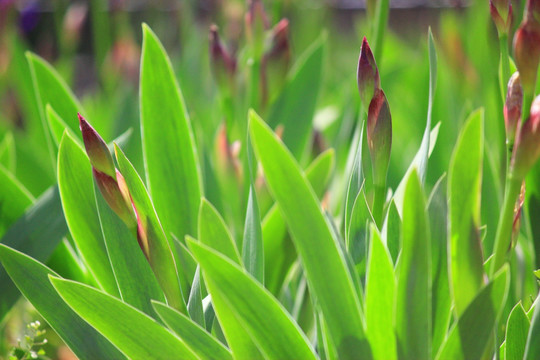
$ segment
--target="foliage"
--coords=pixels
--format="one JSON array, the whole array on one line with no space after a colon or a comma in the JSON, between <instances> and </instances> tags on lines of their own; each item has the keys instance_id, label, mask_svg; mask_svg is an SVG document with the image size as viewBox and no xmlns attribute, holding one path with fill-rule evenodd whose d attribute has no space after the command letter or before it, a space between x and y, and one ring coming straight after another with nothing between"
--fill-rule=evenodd
<instances>
[{"instance_id":1,"label":"foliage","mask_svg":"<svg viewBox=\"0 0 540 360\"><path fill-rule=\"evenodd\" d=\"M108 31L111 17L99 9L101 1L92 2L92 22L100 91L77 99L65 70L77 40L66 36L62 41L63 62L51 63L34 53L24 53L24 41L13 31L7 35L12 60L7 84L15 88L25 127L0 123L0 320L16 316L16 302L22 293L75 355L82 359L109 358L294 359L468 359L500 357L504 359L538 358L540 322L537 279L540 260L540 230L535 220L540 209L539 135L540 107L538 68L540 49L540 3L536 0L523 1L523 22L511 26L512 7L508 1L473 1L462 18L451 11L442 15L440 29L427 31L427 45L412 49L387 29L389 0L367 1L368 18L352 39L339 38L334 30L313 34L320 24L307 22L308 9L279 2L267 12L261 0L251 0L245 8L245 39L235 39L240 50L234 53L224 44L215 25L210 27L209 52L199 31L184 31L185 48L179 59L168 54L165 30L143 23L140 52L131 57L141 64L139 73L128 67L115 68L114 55L106 56L111 44L139 49L132 33L115 40ZM32 323L28 334L10 355L15 359L42 357L39 323ZM183 30L200 27L188 10L182 16ZM292 38L307 46L301 56L292 56ZM139 89L139 120L136 97L125 80ZM507 41L516 32L511 59ZM288 9L292 20L275 20ZM333 40L344 42L336 52ZM9 87L0 81L0 94Z\"/></svg>"}]
</instances>

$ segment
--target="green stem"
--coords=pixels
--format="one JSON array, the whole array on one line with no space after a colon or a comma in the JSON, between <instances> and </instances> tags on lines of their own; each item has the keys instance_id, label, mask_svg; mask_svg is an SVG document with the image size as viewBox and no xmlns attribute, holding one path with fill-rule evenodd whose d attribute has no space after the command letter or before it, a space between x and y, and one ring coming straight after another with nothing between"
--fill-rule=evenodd
<instances>
[{"instance_id":1,"label":"green stem","mask_svg":"<svg viewBox=\"0 0 540 360\"><path fill-rule=\"evenodd\" d=\"M382 64L382 52L384 36L385 31L387 24L389 12L389 0L379 0L376 7L375 12L375 20L373 28L373 38L375 39L373 48L374 50L374 56L378 64Z\"/></svg>"},{"instance_id":2,"label":"green stem","mask_svg":"<svg viewBox=\"0 0 540 360\"><path fill-rule=\"evenodd\" d=\"M514 216L514 208L521 189L522 180L514 178L509 175L506 180L505 193L502 211L500 214L498 226L495 239L494 252L493 258L491 261L490 274L491 278L502 266L506 262L508 250L510 245L512 235Z\"/></svg>"},{"instance_id":3,"label":"green stem","mask_svg":"<svg viewBox=\"0 0 540 360\"><path fill-rule=\"evenodd\" d=\"M502 93L503 102L505 101L506 91L506 86L511 76L510 71L509 53L508 42L508 34L499 34L500 52L500 61L502 72L501 74L502 78L500 79L501 95Z\"/></svg>"},{"instance_id":4,"label":"green stem","mask_svg":"<svg viewBox=\"0 0 540 360\"><path fill-rule=\"evenodd\" d=\"M523 99L522 116L522 122L526 122L528 119L530 115L530 111L532 103L534 99L534 94L530 94L524 93Z\"/></svg>"},{"instance_id":5,"label":"green stem","mask_svg":"<svg viewBox=\"0 0 540 360\"><path fill-rule=\"evenodd\" d=\"M385 191L386 187L384 183L381 185L374 185L374 196L372 214L376 224L379 229L382 229L383 216L383 212L385 199Z\"/></svg>"}]
</instances>

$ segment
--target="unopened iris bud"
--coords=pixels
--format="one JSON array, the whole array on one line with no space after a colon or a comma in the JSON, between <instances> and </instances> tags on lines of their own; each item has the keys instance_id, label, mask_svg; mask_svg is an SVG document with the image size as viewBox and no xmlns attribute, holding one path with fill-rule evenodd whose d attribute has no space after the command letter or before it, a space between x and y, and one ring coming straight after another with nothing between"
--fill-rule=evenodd
<instances>
[{"instance_id":1,"label":"unopened iris bud","mask_svg":"<svg viewBox=\"0 0 540 360\"><path fill-rule=\"evenodd\" d=\"M88 156L93 167L100 172L105 174L116 180L116 173L114 163L108 147L103 139L87 121L79 113L78 115L79 121L84 143Z\"/></svg>"},{"instance_id":2,"label":"unopened iris bud","mask_svg":"<svg viewBox=\"0 0 540 360\"><path fill-rule=\"evenodd\" d=\"M538 0L529 0L527 4L527 11L530 12L537 22L540 22L540 1Z\"/></svg>"},{"instance_id":3,"label":"unopened iris bud","mask_svg":"<svg viewBox=\"0 0 540 360\"><path fill-rule=\"evenodd\" d=\"M540 96L537 96L532 105L529 118L526 122L522 124L517 134L514 149L511 165L511 175L516 179L524 179L527 173L536 162L540 155Z\"/></svg>"},{"instance_id":4,"label":"unopened iris bud","mask_svg":"<svg viewBox=\"0 0 540 360\"><path fill-rule=\"evenodd\" d=\"M491 16L497 28L498 34L508 34L511 26L512 18L512 6L510 0L490 0L489 4Z\"/></svg>"},{"instance_id":5,"label":"unopened iris bud","mask_svg":"<svg viewBox=\"0 0 540 360\"><path fill-rule=\"evenodd\" d=\"M380 81L378 69L372 52L365 36L362 43L358 64L357 75L358 86L362 103L365 110L369 107L372 99L378 90L380 90Z\"/></svg>"},{"instance_id":6,"label":"unopened iris bud","mask_svg":"<svg viewBox=\"0 0 540 360\"><path fill-rule=\"evenodd\" d=\"M261 81L263 104L267 103L269 99L278 94L286 79L290 64L290 59L291 55L289 37L289 21L283 18L279 23L275 25L271 32L271 36L267 39L266 50L262 60L261 75Z\"/></svg>"},{"instance_id":7,"label":"unopened iris bud","mask_svg":"<svg viewBox=\"0 0 540 360\"><path fill-rule=\"evenodd\" d=\"M367 134L368 146L372 162L373 172L373 180L374 184L380 186L385 184L390 157L392 137L392 125L389 105L383 90L377 90L369 106L367 128Z\"/></svg>"},{"instance_id":8,"label":"unopened iris bud","mask_svg":"<svg viewBox=\"0 0 540 360\"><path fill-rule=\"evenodd\" d=\"M103 197L109 206L130 229L134 229L136 225L133 208L127 187L121 174L117 171L116 176L117 180L108 175L93 168L93 174L99 189ZM123 184L124 188L123 192L118 184Z\"/></svg>"},{"instance_id":9,"label":"unopened iris bud","mask_svg":"<svg viewBox=\"0 0 540 360\"><path fill-rule=\"evenodd\" d=\"M540 59L540 22L533 17L533 12L529 10L526 13L524 20L515 34L513 43L514 51L514 56L517 69L519 72L524 93L533 96L536 83L537 71Z\"/></svg>"},{"instance_id":10,"label":"unopened iris bud","mask_svg":"<svg viewBox=\"0 0 540 360\"><path fill-rule=\"evenodd\" d=\"M506 132L507 142L511 145L513 144L518 125L520 121L522 109L523 97L523 91L521 85L519 73L517 72L513 74L508 83L506 101L504 107L504 115Z\"/></svg>"},{"instance_id":11,"label":"unopened iris bud","mask_svg":"<svg viewBox=\"0 0 540 360\"><path fill-rule=\"evenodd\" d=\"M229 53L219 38L218 29L216 25L211 25L209 37L210 45L210 57L211 65L216 81L221 88L228 86L233 86L234 82L234 77L237 67L236 59Z\"/></svg>"},{"instance_id":12,"label":"unopened iris bud","mask_svg":"<svg viewBox=\"0 0 540 360\"><path fill-rule=\"evenodd\" d=\"M268 49L265 55L270 58L284 58L288 61L290 57L289 29L289 21L286 19L281 19L274 27L271 32Z\"/></svg>"},{"instance_id":13,"label":"unopened iris bud","mask_svg":"<svg viewBox=\"0 0 540 360\"><path fill-rule=\"evenodd\" d=\"M253 55L257 58L261 58L264 44L265 31L269 29L270 25L268 18L261 0L249 0L248 10L245 16L246 30L246 35L248 42L252 46Z\"/></svg>"}]
</instances>

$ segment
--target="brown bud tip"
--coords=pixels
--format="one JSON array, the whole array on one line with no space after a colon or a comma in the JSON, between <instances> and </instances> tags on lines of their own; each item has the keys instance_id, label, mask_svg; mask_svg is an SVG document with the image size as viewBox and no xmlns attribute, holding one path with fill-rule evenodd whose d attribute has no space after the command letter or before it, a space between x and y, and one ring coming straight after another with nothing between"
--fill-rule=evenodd
<instances>
[{"instance_id":1,"label":"brown bud tip","mask_svg":"<svg viewBox=\"0 0 540 360\"><path fill-rule=\"evenodd\" d=\"M115 179L116 179L116 172L112 157L106 144L102 138L88 122L78 112L78 116L83 139L87 154L93 167L99 171Z\"/></svg>"},{"instance_id":2,"label":"brown bud tip","mask_svg":"<svg viewBox=\"0 0 540 360\"><path fill-rule=\"evenodd\" d=\"M489 4L491 16L497 28L498 34L506 34L509 32L512 20L512 6L510 0L490 0Z\"/></svg>"},{"instance_id":3,"label":"brown bud tip","mask_svg":"<svg viewBox=\"0 0 540 360\"><path fill-rule=\"evenodd\" d=\"M372 52L365 36L362 43L358 64L357 75L358 86L361 100L365 109L367 109L373 97L377 90L380 90L380 81L378 69Z\"/></svg>"},{"instance_id":4,"label":"brown bud tip","mask_svg":"<svg viewBox=\"0 0 540 360\"><path fill-rule=\"evenodd\" d=\"M523 91L521 85L519 73L515 72L511 77L508 83L506 101L504 107L505 128L506 128L507 141L511 144L514 142L515 134L517 130L517 127L520 121L523 101Z\"/></svg>"},{"instance_id":5,"label":"brown bud tip","mask_svg":"<svg viewBox=\"0 0 540 360\"><path fill-rule=\"evenodd\" d=\"M267 56L270 58L275 58L284 57L288 60L290 56L289 29L289 21L286 19L281 19L279 23L275 25L272 31L270 39L270 48L267 52Z\"/></svg>"},{"instance_id":6,"label":"brown bud tip","mask_svg":"<svg viewBox=\"0 0 540 360\"><path fill-rule=\"evenodd\" d=\"M373 172L373 180L376 185L380 185L385 183L390 157L392 138L392 124L390 110L386 96L382 90L377 90L369 106L367 128L367 136L368 146L372 162Z\"/></svg>"},{"instance_id":7,"label":"brown bud tip","mask_svg":"<svg viewBox=\"0 0 540 360\"><path fill-rule=\"evenodd\" d=\"M532 17L532 12L528 12L526 17L515 34L513 42L514 52L514 57L517 69L520 73L521 83L525 94L533 95L536 83L537 71L540 59L540 22L536 20Z\"/></svg>"},{"instance_id":8,"label":"brown bud tip","mask_svg":"<svg viewBox=\"0 0 540 360\"><path fill-rule=\"evenodd\" d=\"M528 120L522 124L517 133L511 164L511 175L517 179L524 179L527 173L536 162L540 154L540 95L535 98L532 104L530 111L530 116Z\"/></svg>"}]
</instances>

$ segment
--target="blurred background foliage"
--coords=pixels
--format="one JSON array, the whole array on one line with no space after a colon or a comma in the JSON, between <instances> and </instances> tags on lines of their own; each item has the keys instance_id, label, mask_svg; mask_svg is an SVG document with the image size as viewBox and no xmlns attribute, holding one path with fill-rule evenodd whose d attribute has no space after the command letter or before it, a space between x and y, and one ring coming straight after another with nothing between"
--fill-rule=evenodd
<instances>
[{"instance_id":1,"label":"blurred background foliage","mask_svg":"<svg viewBox=\"0 0 540 360\"><path fill-rule=\"evenodd\" d=\"M124 149L140 174L144 174L140 139L138 88L141 38L140 23L146 21L156 33L170 55L183 93L199 148L219 150L219 131L224 117L217 86L210 71L209 32L211 24L217 24L221 39L238 60L240 82L246 82L244 18L246 5L243 0L125 1L119 0L71 1L62 0L36 1L0 0L0 164L26 188L32 201L56 182L55 168L48 157L40 113L25 52L29 50L41 56L55 68L81 101L81 106L97 131L108 141L116 138L130 128L134 130ZM488 0L393 0L391 4L388 26L382 51L377 59L382 84L390 104L394 134L388 180L389 187L396 188L420 145L427 115L429 70L426 41L428 26L433 29L438 55L437 88L434 101L432 125L441 123L438 141L430 161L426 183L430 189L447 170L458 132L468 115L475 109L483 107L485 111L485 150L482 221L485 225L484 252L491 253L502 196L504 137L503 106L497 77L499 56L497 33L489 14ZM281 18L288 18L291 54L290 68L316 39L325 38L322 81L317 98L312 152L316 154L329 147L336 148L338 174L344 174L350 147L361 112L356 79L356 69L362 37L370 34L364 0L284 0L280 1L264 1L270 24L275 26ZM35 316L24 301L0 324L0 355L15 344L15 338ZM509 304L522 300L527 309L536 293L536 281L531 274L514 289ZM332 213L339 214L343 205L336 200L343 198L345 179L334 177L327 205ZM0 238L25 209L13 211L0 200ZM534 263L534 245L527 243L517 249L514 261L528 265L524 269L539 268ZM521 17L524 2L514 1L514 19ZM218 208L226 205L221 203L206 188L206 194ZM271 76L279 88L282 74L276 73ZM269 114L261 104L258 109L264 119ZM514 30L520 21L513 21Z\"/></svg>"}]
</instances>

